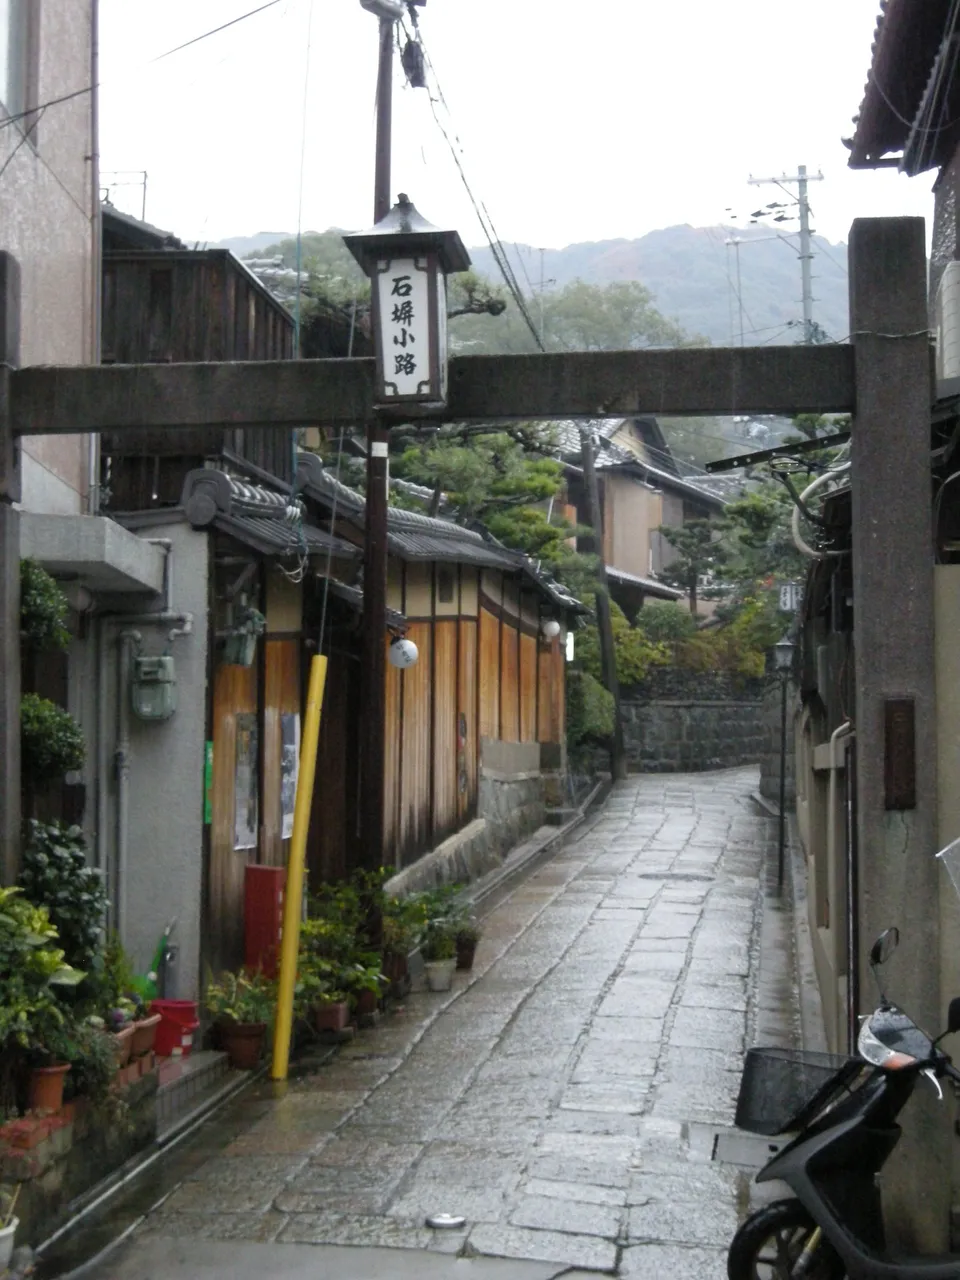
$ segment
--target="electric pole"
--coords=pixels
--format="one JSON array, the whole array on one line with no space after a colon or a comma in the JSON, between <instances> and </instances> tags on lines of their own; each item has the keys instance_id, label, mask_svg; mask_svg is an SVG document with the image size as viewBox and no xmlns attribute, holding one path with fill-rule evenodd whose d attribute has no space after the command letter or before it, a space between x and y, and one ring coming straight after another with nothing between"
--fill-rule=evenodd
<instances>
[{"instance_id":1,"label":"electric pole","mask_svg":"<svg viewBox=\"0 0 960 1280\"><path fill-rule=\"evenodd\" d=\"M744 347L744 310L742 298L741 268L740 261L740 249L741 241L739 237L731 237L724 242L727 247L734 246L736 254L736 293L738 305L739 321L739 345ZM731 318L731 342L733 337L732 328L732 315ZM729 263L728 265L728 284L729 282Z\"/></svg>"},{"instance_id":2,"label":"electric pole","mask_svg":"<svg viewBox=\"0 0 960 1280\"><path fill-rule=\"evenodd\" d=\"M783 175L779 178L748 178L749 185L777 185L786 192L788 185L797 185L797 200L799 208L800 236L800 254L802 286L803 326L803 343L812 344L814 340L812 281L812 242L810 224L810 209L808 197L808 181L823 181L823 174L808 175L806 165L799 165L795 176Z\"/></svg>"},{"instance_id":3,"label":"electric pole","mask_svg":"<svg viewBox=\"0 0 960 1280\"><path fill-rule=\"evenodd\" d=\"M603 682L614 701L614 727L611 745L611 773L614 780L624 780L627 775L619 686L604 550L603 520L594 462L594 445L589 427L580 427L581 457L588 522L594 533L594 551L598 558L598 589L596 593L597 624L599 633Z\"/></svg>"},{"instance_id":4,"label":"electric pole","mask_svg":"<svg viewBox=\"0 0 960 1280\"><path fill-rule=\"evenodd\" d=\"M384 855L386 612L388 477L388 432L383 422L375 416L368 427L364 534L361 690L361 728L360 831L363 865L371 870L382 866ZM374 225L390 211L393 53L397 20L404 14L404 6L391 0L361 0L362 6L377 15L379 22L379 52L376 109L377 118L375 160Z\"/></svg>"}]
</instances>

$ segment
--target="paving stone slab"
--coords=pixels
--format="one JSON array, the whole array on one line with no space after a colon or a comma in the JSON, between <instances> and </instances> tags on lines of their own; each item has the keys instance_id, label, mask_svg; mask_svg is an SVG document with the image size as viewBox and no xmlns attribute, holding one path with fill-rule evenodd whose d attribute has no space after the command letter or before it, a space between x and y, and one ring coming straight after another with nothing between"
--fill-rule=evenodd
<instances>
[{"instance_id":1,"label":"paving stone slab","mask_svg":"<svg viewBox=\"0 0 960 1280\"><path fill-rule=\"evenodd\" d=\"M623 1215L620 1207L601 1204L562 1200L552 1197L540 1197L527 1194L520 1199L510 1213L509 1222L515 1226L532 1228L541 1231L554 1231L601 1237L614 1241L619 1235Z\"/></svg>"},{"instance_id":2,"label":"paving stone slab","mask_svg":"<svg viewBox=\"0 0 960 1280\"><path fill-rule=\"evenodd\" d=\"M469 1245L481 1254L522 1259L551 1261L569 1267L580 1266L596 1271L612 1271L617 1262L617 1247L613 1243L590 1236L535 1230L520 1227L487 1225L483 1224L470 1231Z\"/></svg>"}]
</instances>

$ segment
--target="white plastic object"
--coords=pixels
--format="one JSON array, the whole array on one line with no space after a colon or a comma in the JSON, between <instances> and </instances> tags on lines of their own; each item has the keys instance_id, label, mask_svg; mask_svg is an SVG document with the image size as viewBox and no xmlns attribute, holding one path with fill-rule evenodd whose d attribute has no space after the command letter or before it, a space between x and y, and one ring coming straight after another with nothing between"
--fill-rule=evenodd
<instances>
[{"instance_id":1,"label":"white plastic object","mask_svg":"<svg viewBox=\"0 0 960 1280\"><path fill-rule=\"evenodd\" d=\"M390 663L395 667L405 669L415 664L418 660L419 654L417 644L407 638L398 638L391 643L388 653Z\"/></svg>"}]
</instances>

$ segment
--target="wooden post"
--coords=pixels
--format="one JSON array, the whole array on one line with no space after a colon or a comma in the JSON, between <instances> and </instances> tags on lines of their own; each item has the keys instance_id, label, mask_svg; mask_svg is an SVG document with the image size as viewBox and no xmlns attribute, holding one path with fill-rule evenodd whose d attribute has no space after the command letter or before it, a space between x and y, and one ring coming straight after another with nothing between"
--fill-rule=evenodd
<instances>
[{"instance_id":1,"label":"wooden post","mask_svg":"<svg viewBox=\"0 0 960 1280\"><path fill-rule=\"evenodd\" d=\"M901 945L884 978L891 996L923 1026L938 1032L945 1019L939 988L938 869L935 862L937 785L930 412L932 396L927 307L924 223L920 218L856 219L849 238L850 324L855 352L856 401L851 454L856 758L859 956L860 1014L872 1010L877 994L866 964L870 947L881 930L895 924L901 931ZM950 1132L939 1109L919 1092L904 1139L884 1173L884 1197L891 1214L891 1247L944 1250L948 1247Z\"/></svg>"},{"instance_id":2,"label":"wooden post","mask_svg":"<svg viewBox=\"0 0 960 1280\"><path fill-rule=\"evenodd\" d=\"M581 428L581 453L588 521L594 532L595 551L599 558L598 573L598 588L596 596L597 619L600 641L603 683L614 698L614 728L611 744L611 773L615 780L625 779L627 775L620 696L604 550L603 518L594 464L593 445L588 428Z\"/></svg>"},{"instance_id":3,"label":"wooden post","mask_svg":"<svg viewBox=\"0 0 960 1280\"><path fill-rule=\"evenodd\" d=\"M20 801L21 774L20 761L20 599L19 550L20 536L19 513L12 504L20 499L19 446L11 431L9 389L11 371L19 362L20 278L17 260L5 252L0 252L0 876L5 884L13 883L19 870L21 814Z\"/></svg>"}]
</instances>

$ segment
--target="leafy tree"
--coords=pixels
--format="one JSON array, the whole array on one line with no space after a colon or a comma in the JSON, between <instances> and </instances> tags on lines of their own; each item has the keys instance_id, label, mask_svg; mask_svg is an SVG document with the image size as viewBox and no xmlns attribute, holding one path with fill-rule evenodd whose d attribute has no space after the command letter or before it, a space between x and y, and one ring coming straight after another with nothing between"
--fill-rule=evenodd
<instances>
[{"instance_id":1,"label":"leafy tree","mask_svg":"<svg viewBox=\"0 0 960 1280\"><path fill-rule=\"evenodd\" d=\"M716 524L707 520L693 520L680 527L660 526L658 530L677 553L676 558L661 571L661 578L669 584L684 590L689 597L691 614L696 616L702 580L711 578L723 569L728 559L728 551L720 537Z\"/></svg>"},{"instance_id":2,"label":"leafy tree","mask_svg":"<svg viewBox=\"0 0 960 1280\"><path fill-rule=\"evenodd\" d=\"M651 641L642 629L631 626L623 611L614 601L610 605L618 681L624 686L640 683L652 666L669 664L671 654L667 646ZM602 679L601 649L599 631L594 623L576 633L575 652L582 669L598 679Z\"/></svg>"}]
</instances>

